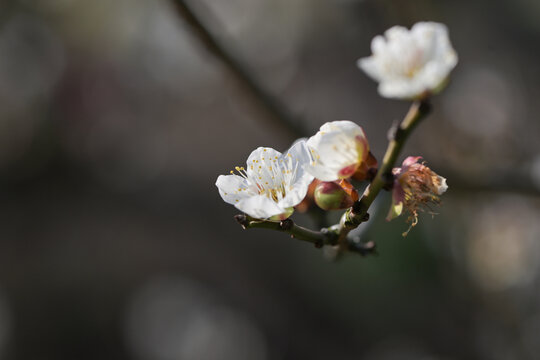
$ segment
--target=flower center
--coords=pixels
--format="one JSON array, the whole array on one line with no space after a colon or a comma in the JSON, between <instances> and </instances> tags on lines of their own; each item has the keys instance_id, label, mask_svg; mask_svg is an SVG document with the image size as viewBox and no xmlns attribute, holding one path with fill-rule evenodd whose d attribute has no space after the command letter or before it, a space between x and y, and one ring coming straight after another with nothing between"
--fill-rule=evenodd
<instances>
[{"instance_id":1,"label":"flower center","mask_svg":"<svg viewBox=\"0 0 540 360\"><path fill-rule=\"evenodd\" d=\"M294 161L291 155L287 154L285 158L279 159L278 155L272 158L263 156L259 159L253 159L247 171L244 167L234 167L237 173L246 180L248 186L245 188L239 188L238 191L250 191L260 195L264 195L276 202L280 201L286 196L288 191L293 190L291 185L296 177L299 161ZM234 174L233 170L230 174Z\"/></svg>"},{"instance_id":2,"label":"flower center","mask_svg":"<svg viewBox=\"0 0 540 360\"><path fill-rule=\"evenodd\" d=\"M420 49L414 49L405 62L406 65L404 71L404 76L411 79L412 78L418 73L423 66L423 51Z\"/></svg>"}]
</instances>

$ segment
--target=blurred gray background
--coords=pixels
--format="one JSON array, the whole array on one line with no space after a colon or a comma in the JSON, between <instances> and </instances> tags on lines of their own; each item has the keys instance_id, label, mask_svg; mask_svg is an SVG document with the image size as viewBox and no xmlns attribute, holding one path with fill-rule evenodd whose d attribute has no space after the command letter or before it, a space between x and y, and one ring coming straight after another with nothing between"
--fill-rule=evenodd
<instances>
[{"instance_id":1,"label":"blurred gray background","mask_svg":"<svg viewBox=\"0 0 540 360\"><path fill-rule=\"evenodd\" d=\"M292 119L307 137L327 121L349 118L364 127L376 158L382 159L388 127L407 112L408 103L378 97L375 83L355 67L357 58L370 55L370 39L395 24L409 26L424 19L446 23L460 60L447 89L433 99L433 113L416 130L401 157L421 154L433 169L447 178L450 187L434 219L425 213L406 239L400 236L407 227L402 217L387 224L383 219L389 204L389 196L382 196L362 230L364 238L378 243L379 257L348 256L335 263L326 261L321 250L281 234L260 230L242 231L232 217L238 211L221 200L213 182L236 165L241 165L257 145L285 150L295 138L203 43L171 1L162 0L0 0L0 310L0 359L270 360L275 359L537 359L540 348L540 151L538 114L540 105L540 2L533 0L407 0L190 0L190 6L211 33L238 59L247 73L290 112ZM308 216L294 217L304 225L314 227Z\"/></svg>"}]
</instances>

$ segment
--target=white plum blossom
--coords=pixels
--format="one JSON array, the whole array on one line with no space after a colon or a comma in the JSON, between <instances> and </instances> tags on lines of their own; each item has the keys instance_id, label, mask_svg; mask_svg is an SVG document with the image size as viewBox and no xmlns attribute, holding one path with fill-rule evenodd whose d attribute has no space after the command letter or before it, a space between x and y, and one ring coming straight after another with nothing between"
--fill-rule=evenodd
<instances>
[{"instance_id":1,"label":"white plum blossom","mask_svg":"<svg viewBox=\"0 0 540 360\"><path fill-rule=\"evenodd\" d=\"M409 30L400 26L395 26L387 30L383 36L379 35L372 40L371 47L372 55L358 60L358 66L371 77L379 83L378 91L381 96L389 98L406 99L416 99L440 91L446 83L449 73L457 64L458 58L450 42L446 25L434 22L418 22Z\"/></svg>"},{"instance_id":2,"label":"white plum blossom","mask_svg":"<svg viewBox=\"0 0 540 360\"><path fill-rule=\"evenodd\" d=\"M248 158L246 167L236 167L237 176L232 170L230 175L220 175L216 182L220 194L224 201L233 205L238 209L255 218L262 219L278 219L283 220L292 214L292 208L300 203L305 197L313 177L304 170L304 164L311 160L304 140L299 140L284 154L267 147L260 147L253 151Z\"/></svg>"},{"instance_id":3,"label":"white plum blossom","mask_svg":"<svg viewBox=\"0 0 540 360\"><path fill-rule=\"evenodd\" d=\"M305 170L321 181L334 181L351 177L366 160L369 154L369 144L362 128L353 122L344 120L325 123L316 134L307 140L307 145L310 151L313 160L307 165Z\"/></svg>"}]
</instances>

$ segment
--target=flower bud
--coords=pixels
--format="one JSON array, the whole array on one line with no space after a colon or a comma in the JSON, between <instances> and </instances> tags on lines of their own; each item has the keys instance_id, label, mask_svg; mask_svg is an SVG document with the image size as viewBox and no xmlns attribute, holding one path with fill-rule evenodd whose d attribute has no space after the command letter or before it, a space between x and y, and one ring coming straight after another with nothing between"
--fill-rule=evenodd
<instances>
[{"instance_id":1,"label":"flower bud","mask_svg":"<svg viewBox=\"0 0 540 360\"><path fill-rule=\"evenodd\" d=\"M329 210L344 209L352 206L354 202L358 200L358 193L348 181L344 180L329 182L322 182L315 188L314 196L316 204L323 210Z\"/></svg>"}]
</instances>

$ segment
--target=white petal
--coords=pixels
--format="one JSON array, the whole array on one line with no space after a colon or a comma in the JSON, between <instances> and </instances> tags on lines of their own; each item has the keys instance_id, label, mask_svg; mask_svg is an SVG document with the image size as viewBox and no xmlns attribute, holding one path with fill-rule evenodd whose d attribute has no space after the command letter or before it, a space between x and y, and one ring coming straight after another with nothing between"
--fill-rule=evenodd
<instances>
[{"instance_id":1,"label":"white petal","mask_svg":"<svg viewBox=\"0 0 540 360\"><path fill-rule=\"evenodd\" d=\"M380 81L384 78L384 74L383 74L379 65L380 64L374 56L362 58L357 61L357 66L365 72L369 76L376 81Z\"/></svg>"},{"instance_id":2,"label":"white petal","mask_svg":"<svg viewBox=\"0 0 540 360\"><path fill-rule=\"evenodd\" d=\"M249 164L254 160L259 160L262 158L271 158L277 156L281 156L281 153L271 148L267 147L260 147L252 151L252 152L249 156L247 162Z\"/></svg>"},{"instance_id":3,"label":"white petal","mask_svg":"<svg viewBox=\"0 0 540 360\"><path fill-rule=\"evenodd\" d=\"M303 164L302 168L298 168L296 177L287 190L286 195L278 204L284 208L292 207L298 205L305 197L307 193L309 186L315 177L307 171L305 164Z\"/></svg>"},{"instance_id":4,"label":"white petal","mask_svg":"<svg viewBox=\"0 0 540 360\"><path fill-rule=\"evenodd\" d=\"M311 175L306 173L307 176L303 179L312 179L308 181L299 181L295 183L292 189L288 191L286 195L278 204L281 208L287 208L292 207L297 205L305 198L310 184L313 179Z\"/></svg>"},{"instance_id":5,"label":"white petal","mask_svg":"<svg viewBox=\"0 0 540 360\"><path fill-rule=\"evenodd\" d=\"M429 90L434 90L445 81L451 69L449 69L442 64L438 62L430 62L425 66L419 74L417 74L417 81L422 84L422 88Z\"/></svg>"},{"instance_id":6,"label":"white petal","mask_svg":"<svg viewBox=\"0 0 540 360\"><path fill-rule=\"evenodd\" d=\"M348 159L344 158L344 154L340 154L338 146L341 146L343 141L348 139L340 132L335 131L322 134L319 136L316 135L308 141L308 145L316 151L314 153L316 157L314 160L315 163L319 162L323 162L325 166L329 166L337 168L341 168L343 164L349 163Z\"/></svg>"},{"instance_id":7,"label":"white petal","mask_svg":"<svg viewBox=\"0 0 540 360\"><path fill-rule=\"evenodd\" d=\"M262 219L266 219L279 214L286 212L286 209L281 207L276 203L272 200L264 195L256 195L241 200L235 204L236 208L255 218Z\"/></svg>"},{"instance_id":8,"label":"white petal","mask_svg":"<svg viewBox=\"0 0 540 360\"><path fill-rule=\"evenodd\" d=\"M383 36L379 35L378 35L373 38L373 39L371 43L371 50L374 55L378 55L380 53L384 52L386 48L386 40Z\"/></svg>"},{"instance_id":9,"label":"white petal","mask_svg":"<svg viewBox=\"0 0 540 360\"><path fill-rule=\"evenodd\" d=\"M443 176L438 176L438 178L440 185L438 189L437 190L437 195L441 195L447 191L448 187L446 178L442 177Z\"/></svg>"},{"instance_id":10,"label":"white petal","mask_svg":"<svg viewBox=\"0 0 540 360\"><path fill-rule=\"evenodd\" d=\"M289 185L294 187L301 186L306 186L306 192L307 190L307 186L313 181L313 176L305 171L305 167L311 163L312 159L310 152L305 139L301 139L296 142L293 145L287 152L287 154L291 154L293 160L298 162L298 165L295 164L293 165L296 169L296 176ZM293 206L299 203L286 205L289 207ZM299 202L305 197L305 193L301 196L302 198ZM289 197L288 193L286 197Z\"/></svg>"},{"instance_id":11,"label":"white petal","mask_svg":"<svg viewBox=\"0 0 540 360\"><path fill-rule=\"evenodd\" d=\"M425 89L424 85L417 81L409 81L399 79L395 81L388 81L380 83L378 89L380 95L384 97L390 98L403 99L412 99L420 95Z\"/></svg>"},{"instance_id":12,"label":"white petal","mask_svg":"<svg viewBox=\"0 0 540 360\"><path fill-rule=\"evenodd\" d=\"M221 196L224 201L230 204L235 205L242 199L246 198L252 195L252 192L248 189L248 185L245 179L237 175L220 175L217 179L215 184L218 188L219 192ZM239 189L243 189L240 192Z\"/></svg>"},{"instance_id":13,"label":"white petal","mask_svg":"<svg viewBox=\"0 0 540 360\"><path fill-rule=\"evenodd\" d=\"M309 163L311 159L309 152L309 150L306 144L306 140L304 139L298 139L285 154L290 154L294 160L299 162L301 168L305 163Z\"/></svg>"},{"instance_id":14,"label":"white petal","mask_svg":"<svg viewBox=\"0 0 540 360\"><path fill-rule=\"evenodd\" d=\"M341 169L336 168L332 168L322 165L310 165L305 168L306 171L317 179L323 181L334 181L339 179L339 170Z\"/></svg>"},{"instance_id":15,"label":"white petal","mask_svg":"<svg viewBox=\"0 0 540 360\"><path fill-rule=\"evenodd\" d=\"M364 135L362 128L354 122L347 120L336 120L338 121L327 122L321 126L320 131L325 132L335 131L339 131L343 133L351 135L353 137L357 135Z\"/></svg>"},{"instance_id":16,"label":"white petal","mask_svg":"<svg viewBox=\"0 0 540 360\"><path fill-rule=\"evenodd\" d=\"M409 36L407 28L400 26L394 26L386 30L384 34L388 42L397 41L395 40L400 41Z\"/></svg>"},{"instance_id":17,"label":"white petal","mask_svg":"<svg viewBox=\"0 0 540 360\"><path fill-rule=\"evenodd\" d=\"M247 170L249 174L253 174L260 166L260 169L267 168L277 162L277 160L282 154L274 149L267 147L259 147L250 154L247 161Z\"/></svg>"}]
</instances>

